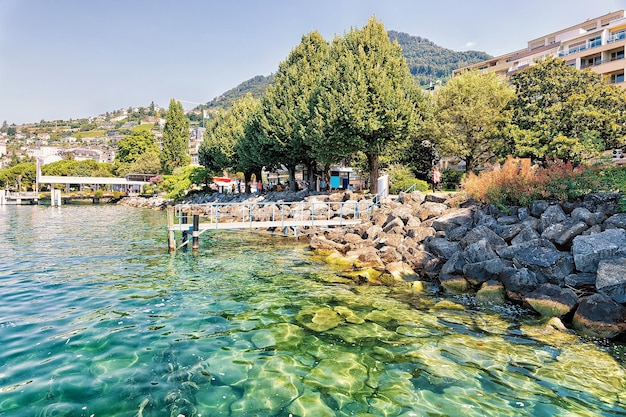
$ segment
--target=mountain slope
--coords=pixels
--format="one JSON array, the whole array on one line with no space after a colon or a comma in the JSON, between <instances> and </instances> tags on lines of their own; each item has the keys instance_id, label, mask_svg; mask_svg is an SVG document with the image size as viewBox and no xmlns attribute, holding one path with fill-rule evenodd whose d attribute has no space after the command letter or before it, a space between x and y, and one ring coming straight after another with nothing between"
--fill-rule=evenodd
<instances>
[{"instance_id":1,"label":"mountain slope","mask_svg":"<svg viewBox=\"0 0 626 417\"><path fill-rule=\"evenodd\" d=\"M451 76L454 69L491 58L491 56L483 52L473 51L458 52L441 47L425 38L391 30L387 32L392 41L397 40L403 50L403 54L407 60L411 73L421 86L426 87L439 81L443 83ZM249 93L254 97L258 98L262 96L265 90L273 81L273 75L266 76L258 75L240 84L208 102L205 107L211 110L230 107L233 102Z\"/></svg>"}]
</instances>

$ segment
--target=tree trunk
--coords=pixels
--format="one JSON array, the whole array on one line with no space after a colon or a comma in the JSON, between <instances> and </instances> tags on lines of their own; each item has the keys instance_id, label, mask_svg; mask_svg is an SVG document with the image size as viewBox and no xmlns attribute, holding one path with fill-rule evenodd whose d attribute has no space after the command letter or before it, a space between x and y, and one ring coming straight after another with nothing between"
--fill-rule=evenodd
<instances>
[{"instance_id":1,"label":"tree trunk","mask_svg":"<svg viewBox=\"0 0 626 417\"><path fill-rule=\"evenodd\" d=\"M251 188L250 184L251 180L252 172L244 172L245 194L250 194L251 192Z\"/></svg>"},{"instance_id":2,"label":"tree trunk","mask_svg":"<svg viewBox=\"0 0 626 417\"><path fill-rule=\"evenodd\" d=\"M317 165L316 161L310 161L307 165L308 173L308 177L307 181L309 185L308 188L310 191L313 190L317 191L317 182L316 177L317 179L317 175L316 168L317 170Z\"/></svg>"},{"instance_id":3,"label":"tree trunk","mask_svg":"<svg viewBox=\"0 0 626 417\"><path fill-rule=\"evenodd\" d=\"M296 181L295 179L296 167L295 165L289 165L287 167L289 175L289 190L292 191L298 191Z\"/></svg>"},{"instance_id":4,"label":"tree trunk","mask_svg":"<svg viewBox=\"0 0 626 417\"><path fill-rule=\"evenodd\" d=\"M379 175L379 161L378 154L371 153L367 153L368 164L370 173L370 180L369 178L370 186L370 194L378 194L378 182L377 182Z\"/></svg>"}]
</instances>

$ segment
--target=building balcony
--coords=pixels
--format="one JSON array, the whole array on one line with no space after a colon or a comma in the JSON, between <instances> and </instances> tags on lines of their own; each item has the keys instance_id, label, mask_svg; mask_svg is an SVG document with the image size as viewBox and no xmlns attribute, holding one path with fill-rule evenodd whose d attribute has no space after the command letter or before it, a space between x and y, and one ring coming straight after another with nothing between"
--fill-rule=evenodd
<instances>
[{"instance_id":1,"label":"building balcony","mask_svg":"<svg viewBox=\"0 0 626 417\"><path fill-rule=\"evenodd\" d=\"M620 31L610 35L607 39L607 43L617 42L618 41L626 39L626 30L621 30L623 31Z\"/></svg>"}]
</instances>

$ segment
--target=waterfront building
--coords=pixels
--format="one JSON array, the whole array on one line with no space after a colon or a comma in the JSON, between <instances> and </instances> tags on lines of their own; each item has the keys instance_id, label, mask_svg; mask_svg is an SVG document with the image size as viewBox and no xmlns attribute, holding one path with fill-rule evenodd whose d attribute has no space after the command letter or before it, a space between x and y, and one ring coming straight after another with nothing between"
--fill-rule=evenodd
<instances>
[{"instance_id":1,"label":"waterfront building","mask_svg":"<svg viewBox=\"0 0 626 417\"><path fill-rule=\"evenodd\" d=\"M626 88L624 76L626 68L625 52L626 40L626 21L624 10L616 11L540 37L529 41L526 48L455 70L454 76L468 69L475 69L492 72L508 76L550 56L564 59L568 64L580 69L588 68L606 77L607 81Z\"/></svg>"}]
</instances>

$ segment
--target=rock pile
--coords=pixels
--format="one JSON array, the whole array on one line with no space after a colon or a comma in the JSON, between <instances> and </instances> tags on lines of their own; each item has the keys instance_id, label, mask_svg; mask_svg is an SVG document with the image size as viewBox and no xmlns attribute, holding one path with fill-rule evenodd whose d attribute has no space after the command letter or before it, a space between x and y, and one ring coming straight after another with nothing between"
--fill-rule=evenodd
<instances>
[{"instance_id":1,"label":"rock pile","mask_svg":"<svg viewBox=\"0 0 626 417\"><path fill-rule=\"evenodd\" d=\"M493 206L480 207L451 200L455 197L445 194L424 194L413 192L387 202L377 209L370 220L354 227L321 231L310 237L310 246L326 257L326 261L348 268L353 278L373 283L408 282L418 288L422 280L432 280L449 292L476 291L477 302L502 302L506 299L528 305L542 315L561 318L583 334L594 337L613 338L626 330L626 213L614 214L619 194L591 194L578 204L537 201L530 208L512 208L506 214Z\"/></svg>"},{"instance_id":2,"label":"rock pile","mask_svg":"<svg viewBox=\"0 0 626 417\"><path fill-rule=\"evenodd\" d=\"M134 196L130 197L125 197L120 200L118 204L131 207L152 209L155 210L160 210L164 209L169 205L173 204L172 200L166 199L161 196L146 197L138 196Z\"/></svg>"}]
</instances>

